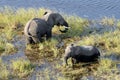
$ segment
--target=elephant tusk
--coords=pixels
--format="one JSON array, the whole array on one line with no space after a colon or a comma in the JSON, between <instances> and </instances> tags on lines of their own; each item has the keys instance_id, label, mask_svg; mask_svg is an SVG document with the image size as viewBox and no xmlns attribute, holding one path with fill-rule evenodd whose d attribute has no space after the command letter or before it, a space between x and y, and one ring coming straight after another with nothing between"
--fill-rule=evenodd
<instances>
[{"instance_id":1,"label":"elephant tusk","mask_svg":"<svg viewBox=\"0 0 120 80\"><path fill-rule=\"evenodd\" d=\"M71 27L64 26L64 28L69 29Z\"/></svg>"},{"instance_id":2,"label":"elephant tusk","mask_svg":"<svg viewBox=\"0 0 120 80\"><path fill-rule=\"evenodd\" d=\"M69 28L66 26L64 26L64 28Z\"/></svg>"},{"instance_id":3,"label":"elephant tusk","mask_svg":"<svg viewBox=\"0 0 120 80\"><path fill-rule=\"evenodd\" d=\"M66 31L70 28L66 26L62 26L66 29L65 30L61 30L59 31L63 33L68 32Z\"/></svg>"}]
</instances>

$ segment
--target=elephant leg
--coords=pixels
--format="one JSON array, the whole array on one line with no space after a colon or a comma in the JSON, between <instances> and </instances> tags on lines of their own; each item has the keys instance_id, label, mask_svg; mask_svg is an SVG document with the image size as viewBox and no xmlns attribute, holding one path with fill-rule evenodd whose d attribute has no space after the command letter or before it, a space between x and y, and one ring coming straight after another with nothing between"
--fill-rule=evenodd
<instances>
[{"instance_id":1,"label":"elephant leg","mask_svg":"<svg viewBox=\"0 0 120 80\"><path fill-rule=\"evenodd\" d=\"M72 65L73 70L76 62L76 61L73 57L71 60L72 64Z\"/></svg>"},{"instance_id":2,"label":"elephant leg","mask_svg":"<svg viewBox=\"0 0 120 80\"><path fill-rule=\"evenodd\" d=\"M71 60L72 64L72 68L74 69L74 62L73 57Z\"/></svg>"},{"instance_id":3,"label":"elephant leg","mask_svg":"<svg viewBox=\"0 0 120 80\"><path fill-rule=\"evenodd\" d=\"M38 38L36 37L32 37L32 38L34 42L35 43L36 43L40 42Z\"/></svg>"},{"instance_id":4,"label":"elephant leg","mask_svg":"<svg viewBox=\"0 0 120 80\"><path fill-rule=\"evenodd\" d=\"M33 39L30 37L28 37L26 38L27 44L31 44L34 43Z\"/></svg>"},{"instance_id":5,"label":"elephant leg","mask_svg":"<svg viewBox=\"0 0 120 80\"><path fill-rule=\"evenodd\" d=\"M42 38L41 34L37 34L37 35L39 42L42 42L43 41Z\"/></svg>"},{"instance_id":6,"label":"elephant leg","mask_svg":"<svg viewBox=\"0 0 120 80\"><path fill-rule=\"evenodd\" d=\"M52 36L52 32L50 31L46 33L46 40L49 40Z\"/></svg>"},{"instance_id":7,"label":"elephant leg","mask_svg":"<svg viewBox=\"0 0 120 80\"><path fill-rule=\"evenodd\" d=\"M33 41L36 43L42 42L42 39L40 34L36 34L38 35L36 37L32 37Z\"/></svg>"},{"instance_id":8,"label":"elephant leg","mask_svg":"<svg viewBox=\"0 0 120 80\"><path fill-rule=\"evenodd\" d=\"M72 58L72 64L74 64L79 63L77 62L79 61L74 58Z\"/></svg>"}]
</instances>

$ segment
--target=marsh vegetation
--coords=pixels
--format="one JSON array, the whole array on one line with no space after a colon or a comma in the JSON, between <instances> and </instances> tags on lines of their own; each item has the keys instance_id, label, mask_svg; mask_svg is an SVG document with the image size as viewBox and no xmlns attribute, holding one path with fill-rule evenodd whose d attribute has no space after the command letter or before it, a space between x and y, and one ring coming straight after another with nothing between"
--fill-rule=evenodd
<instances>
[{"instance_id":1,"label":"marsh vegetation","mask_svg":"<svg viewBox=\"0 0 120 80\"><path fill-rule=\"evenodd\" d=\"M120 20L118 20L113 17L112 18L104 17L102 19L98 20L90 20L78 17L79 16L70 16L63 14L64 17L71 27L68 32L64 34L59 32L58 27L55 26L53 30L52 29L53 35L51 41L45 41L42 43L31 45L26 45L25 40L23 33L23 30L25 25L28 20L33 18L36 17L42 17L42 16L45 11L45 9L35 9L31 8L27 9L19 9L15 11L8 7L6 7L3 12L0 12L0 72L0 79L33 79L54 80L87 80L85 79L92 80L97 79L97 80L101 79L114 80L118 80L120 77L120 62L119 64L120 56L120 34ZM70 66L72 65L70 59L69 60L69 66L64 66L63 61L64 50L67 45L73 43L74 43L78 45L92 45L98 47L101 53L101 57L100 58L99 63L82 63L76 64L74 69ZM8 56L12 56L16 58L14 58L7 60L6 60ZM24 56L18 56L16 57L17 53L18 54L24 54Z\"/></svg>"}]
</instances>

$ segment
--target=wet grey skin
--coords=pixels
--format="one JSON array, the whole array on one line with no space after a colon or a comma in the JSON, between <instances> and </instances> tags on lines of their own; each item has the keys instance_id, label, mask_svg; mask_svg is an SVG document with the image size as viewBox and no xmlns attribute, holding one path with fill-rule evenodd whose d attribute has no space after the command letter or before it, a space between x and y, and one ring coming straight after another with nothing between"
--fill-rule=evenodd
<instances>
[{"instance_id":1,"label":"wet grey skin","mask_svg":"<svg viewBox=\"0 0 120 80\"><path fill-rule=\"evenodd\" d=\"M74 64L80 62L93 62L98 61L99 56L100 58L100 53L98 49L94 46L75 46L74 44L70 44L72 45L67 46L65 50L64 58L64 62L67 66L68 64L67 60L70 58L72 58L72 64Z\"/></svg>"},{"instance_id":2,"label":"wet grey skin","mask_svg":"<svg viewBox=\"0 0 120 80\"><path fill-rule=\"evenodd\" d=\"M47 41L48 40L52 37L52 29L54 26L55 25L59 26L57 27L61 26L65 27L65 30L59 30L63 33L66 33L67 32L69 27L68 24L64 19L59 13L49 12L45 12L42 18L33 18L33 19L28 21L24 29L24 33L27 41L27 44L38 43L38 42L42 42L42 37L45 36Z\"/></svg>"}]
</instances>

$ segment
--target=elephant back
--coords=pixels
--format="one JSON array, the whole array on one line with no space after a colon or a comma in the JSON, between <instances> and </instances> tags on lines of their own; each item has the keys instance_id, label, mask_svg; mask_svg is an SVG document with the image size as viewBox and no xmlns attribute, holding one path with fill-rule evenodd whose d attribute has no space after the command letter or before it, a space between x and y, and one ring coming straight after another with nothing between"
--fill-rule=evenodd
<instances>
[{"instance_id":1,"label":"elephant back","mask_svg":"<svg viewBox=\"0 0 120 80\"><path fill-rule=\"evenodd\" d=\"M99 53L98 49L96 47L92 46L79 46L79 51L80 49L79 53L80 51L80 55L91 56Z\"/></svg>"}]
</instances>

